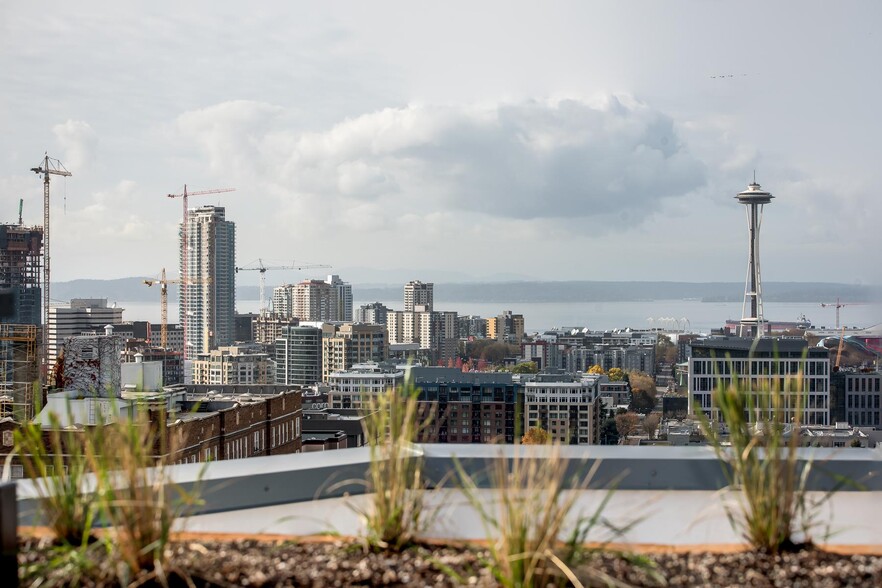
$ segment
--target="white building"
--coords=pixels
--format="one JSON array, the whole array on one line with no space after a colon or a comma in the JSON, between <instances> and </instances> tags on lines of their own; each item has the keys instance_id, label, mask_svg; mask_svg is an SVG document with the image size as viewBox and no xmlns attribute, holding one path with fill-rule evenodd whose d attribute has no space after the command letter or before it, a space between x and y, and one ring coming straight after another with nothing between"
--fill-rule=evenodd
<instances>
[{"instance_id":1,"label":"white building","mask_svg":"<svg viewBox=\"0 0 882 588\"><path fill-rule=\"evenodd\" d=\"M424 283L420 281L409 281L404 288L404 308L405 312L412 312L416 311L429 312L433 311L433 283Z\"/></svg>"},{"instance_id":2,"label":"white building","mask_svg":"<svg viewBox=\"0 0 882 588\"><path fill-rule=\"evenodd\" d=\"M105 325L121 325L123 309L114 305L108 306L107 299L72 299L67 306L53 306L49 308L48 339L48 351L47 355L51 363L57 356L62 343L70 337L85 335L103 334Z\"/></svg>"},{"instance_id":3,"label":"white building","mask_svg":"<svg viewBox=\"0 0 882 588\"><path fill-rule=\"evenodd\" d=\"M366 408L367 398L372 395L376 395L402 383L404 379L404 369L371 362L354 365L348 370L331 373L327 380L330 387L329 396L329 404L332 409L351 408L359 409Z\"/></svg>"},{"instance_id":4,"label":"white building","mask_svg":"<svg viewBox=\"0 0 882 588\"><path fill-rule=\"evenodd\" d=\"M544 376L540 374L535 380L524 383L524 431L534 427L541 427L547 431L551 438L564 444L585 445L599 444L602 409L599 388L600 377L593 375L569 376Z\"/></svg>"},{"instance_id":5,"label":"white building","mask_svg":"<svg viewBox=\"0 0 882 588\"><path fill-rule=\"evenodd\" d=\"M225 208L216 206L205 206L189 211L187 223L187 260L182 259L182 266L186 262L186 271L180 273L187 276L187 285L181 289L180 319L185 325L185 359L191 359L218 347L233 344L235 337L235 223L225 220Z\"/></svg>"}]
</instances>

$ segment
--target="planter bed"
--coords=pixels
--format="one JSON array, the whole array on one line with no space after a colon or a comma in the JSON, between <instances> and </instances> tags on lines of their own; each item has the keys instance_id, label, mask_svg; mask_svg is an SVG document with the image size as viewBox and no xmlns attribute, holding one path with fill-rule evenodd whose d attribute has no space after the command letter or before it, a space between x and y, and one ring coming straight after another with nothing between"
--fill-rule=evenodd
<instances>
[{"instance_id":1,"label":"planter bed","mask_svg":"<svg viewBox=\"0 0 882 588\"><path fill-rule=\"evenodd\" d=\"M171 546L171 565L189 575L195 586L448 586L496 586L492 573L480 564L487 554L485 545L456 542L447 545L437 542L414 547L401 553L366 553L357 541L341 538L305 538L289 539L271 536L233 537L181 534ZM720 546L711 551L679 548L675 550L662 546L630 546L632 552L651 562L669 586L787 586L821 587L882 585L882 557L872 549L802 550L773 556L745 550L736 546ZM592 558L591 565L616 579L635 586L658 586L644 566L631 563L628 558L607 551ZM52 555L52 542L46 535L34 534L21 540L19 559L20 568L48 563ZM81 580L81 586L104 586L117 584L93 579L112 574L113 564L98 557L91 574ZM69 581L69 572L58 567L22 584L33 587L48 580L50 584L63 585ZM187 585L182 579L174 575L171 586ZM147 578L140 578L148 585L155 585Z\"/></svg>"}]
</instances>

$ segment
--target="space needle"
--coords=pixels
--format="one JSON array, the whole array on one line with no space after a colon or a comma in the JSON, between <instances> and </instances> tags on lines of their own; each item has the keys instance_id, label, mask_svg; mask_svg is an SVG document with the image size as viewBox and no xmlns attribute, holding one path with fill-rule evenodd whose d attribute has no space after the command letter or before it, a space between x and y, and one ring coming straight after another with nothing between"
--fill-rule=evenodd
<instances>
[{"instance_id":1,"label":"space needle","mask_svg":"<svg viewBox=\"0 0 882 588\"><path fill-rule=\"evenodd\" d=\"M761 225L764 205L770 203L773 196L768 192L762 190L761 186L757 183L754 175L754 180L745 191L739 193L736 197L738 202L746 206L749 234L749 247L748 264L744 299L740 324L739 335L743 336L760 337L764 331L764 324L762 300L762 291L759 252L759 236Z\"/></svg>"}]
</instances>

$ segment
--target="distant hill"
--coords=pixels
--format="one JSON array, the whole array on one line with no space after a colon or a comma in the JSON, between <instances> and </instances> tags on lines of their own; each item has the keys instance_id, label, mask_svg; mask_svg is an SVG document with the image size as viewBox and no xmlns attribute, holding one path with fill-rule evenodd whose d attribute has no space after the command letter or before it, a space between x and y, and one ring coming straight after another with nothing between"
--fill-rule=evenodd
<instances>
[{"instance_id":1,"label":"distant hill","mask_svg":"<svg viewBox=\"0 0 882 588\"><path fill-rule=\"evenodd\" d=\"M593 302L694 299L710 302L742 301L744 283L726 282L697 283L679 282L551 281L513 281L500 283L435 283L435 298L447 302L471 302L514 303L537 302ZM766 282L764 286L764 300L771 302L834 302L837 297L844 302L882 302L882 286L807 282ZM158 301L158 286L147 287L141 278L122 278L110 280L82 279L52 284L51 296L53 300L64 301L74 298L106 298L110 301ZM353 285L353 296L356 301L395 300L403 298L403 283L399 286ZM239 286L236 297L241 300L257 300L259 289L255 286ZM169 286L170 301L177 300L177 286Z\"/></svg>"}]
</instances>

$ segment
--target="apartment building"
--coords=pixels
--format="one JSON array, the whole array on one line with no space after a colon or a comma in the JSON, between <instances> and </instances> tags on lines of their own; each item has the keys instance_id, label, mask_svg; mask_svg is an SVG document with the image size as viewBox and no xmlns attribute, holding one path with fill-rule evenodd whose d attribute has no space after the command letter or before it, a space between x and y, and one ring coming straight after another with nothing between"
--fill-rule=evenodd
<instances>
[{"instance_id":1,"label":"apartment building","mask_svg":"<svg viewBox=\"0 0 882 588\"><path fill-rule=\"evenodd\" d=\"M368 362L382 362L388 358L388 341L385 327L380 325L347 323L335 328L334 333L329 333L322 340L322 381L327 381L331 373L348 370L352 365Z\"/></svg>"},{"instance_id":2,"label":"apartment building","mask_svg":"<svg viewBox=\"0 0 882 588\"><path fill-rule=\"evenodd\" d=\"M602 403L600 399L600 376L567 374L555 375L538 374L535 380L524 383L524 430L534 427L541 427L547 431L552 439L565 444L580 445L594 445L600 443L600 431L602 412Z\"/></svg>"},{"instance_id":3,"label":"apartment building","mask_svg":"<svg viewBox=\"0 0 882 588\"><path fill-rule=\"evenodd\" d=\"M193 384L202 385L242 385L265 384L273 383L274 376L269 355L263 352L261 347L253 345L226 346L196 356L193 362Z\"/></svg>"},{"instance_id":4,"label":"apartment building","mask_svg":"<svg viewBox=\"0 0 882 588\"><path fill-rule=\"evenodd\" d=\"M420 281L410 281L404 287L404 312L431 312L434 308L433 283L424 283Z\"/></svg>"},{"instance_id":5,"label":"apartment building","mask_svg":"<svg viewBox=\"0 0 882 588\"><path fill-rule=\"evenodd\" d=\"M371 362L367 362L352 365L349 369L333 372L328 376L327 380L329 387L328 402L331 409L366 409L369 396L375 395L402 384L404 377L404 370L394 364Z\"/></svg>"}]
</instances>

